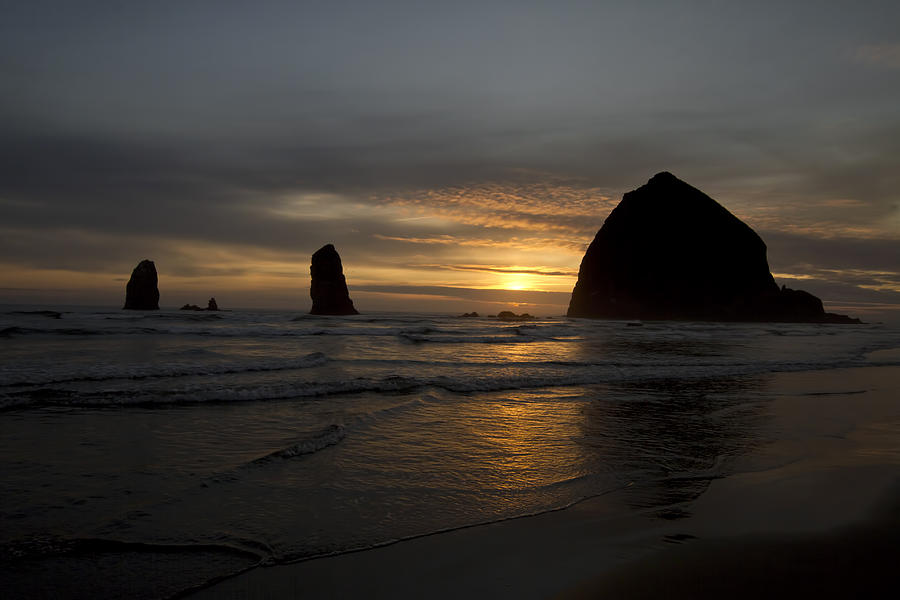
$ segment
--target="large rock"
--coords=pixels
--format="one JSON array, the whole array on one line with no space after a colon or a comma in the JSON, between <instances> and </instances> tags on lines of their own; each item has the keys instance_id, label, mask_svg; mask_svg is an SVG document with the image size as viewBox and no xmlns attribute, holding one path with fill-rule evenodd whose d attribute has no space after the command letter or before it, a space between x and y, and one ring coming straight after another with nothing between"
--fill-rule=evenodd
<instances>
[{"instance_id":1,"label":"large rock","mask_svg":"<svg viewBox=\"0 0 900 600\"><path fill-rule=\"evenodd\" d=\"M571 317L742 321L859 322L847 317L825 313L820 300L807 292L778 288L769 270L764 242L753 230L710 197L667 172L656 174L646 185L626 194L601 227L583 258L567 314Z\"/></svg>"},{"instance_id":2,"label":"large rock","mask_svg":"<svg viewBox=\"0 0 900 600\"><path fill-rule=\"evenodd\" d=\"M149 260L142 260L135 268L126 286L126 297L124 309L137 310L159 310L158 278L154 262Z\"/></svg>"},{"instance_id":3,"label":"large rock","mask_svg":"<svg viewBox=\"0 0 900 600\"><path fill-rule=\"evenodd\" d=\"M340 257L332 244L327 244L315 252L312 256L310 271L311 277L310 293L313 303L310 314L321 315L353 315L359 313L354 307L348 291Z\"/></svg>"}]
</instances>

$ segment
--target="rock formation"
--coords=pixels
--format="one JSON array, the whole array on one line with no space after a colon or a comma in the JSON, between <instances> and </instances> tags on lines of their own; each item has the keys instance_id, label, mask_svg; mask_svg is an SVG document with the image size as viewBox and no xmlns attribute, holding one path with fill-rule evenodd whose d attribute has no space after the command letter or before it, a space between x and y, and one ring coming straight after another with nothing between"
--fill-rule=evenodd
<instances>
[{"instance_id":1,"label":"rock formation","mask_svg":"<svg viewBox=\"0 0 900 600\"><path fill-rule=\"evenodd\" d=\"M142 260L135 268L126 286L126 299L123 309L136 310L159 310L158 278L154 262L149 260Z\"/></svg>"},{"instance_id":2,"label":"rock formation","mask_svg":"<svg viewBox=\"0 0 900 600\"><path fill-rule=\"evenodd\" d=\"M496 316L497 320L508 321L519 321L532 320L536 318L528 313L523 313L519 316L511 311L500 311Z\"/></svg>"},{"instance_id":3,"label":"rock formation","mask_svg":"<svg viewBox=\"0 0 900 600\"><path fill-rule=\"evenodd\" d=\"M608 217L584 255L568 310L568 316L618 319L821 322L860 322L849 317L825 313L820 300L807 292L778 288L769 270L764 242L753 230L710 197L667 172L654 175L646 185L627 193Z\"/></svg>"},{"instance_id":4,"label":"rock formation","mask_svg":"<svg viewBox=\"0 0 900 600\"><path fill-rule=\"evenodd\" d=\"M327 244L315 252L312 256L310 271L311 277L310 295L313 302L310 314L319 315L354 315L359 313L354 307L348 291L340 257L332 244Z\"/></svg>"},{"instance_id":5,"label":"rock formation","mask_svg":"<svg viewBox=\"0 0 900 600\"><path fill-rule=\"evenodd\" d=\"M205 311L219 311L215 298L211 298L208 302L208 306L205 308L203 308L198 305L188 303L182 306L179 310Z\"/></svg>"}]
</instances>

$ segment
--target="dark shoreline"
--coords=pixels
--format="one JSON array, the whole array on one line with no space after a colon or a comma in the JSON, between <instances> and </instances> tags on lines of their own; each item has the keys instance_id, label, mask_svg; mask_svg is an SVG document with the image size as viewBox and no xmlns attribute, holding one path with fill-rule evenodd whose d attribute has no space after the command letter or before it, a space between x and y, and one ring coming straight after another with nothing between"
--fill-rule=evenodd
<instances>
[{"instance_id":1,"label":"dark shoreline","mask_svg":"<svg viewBox=\"0 0 900 600\"><path fill-rule=\"evenodd\" d=\"M900 572L897 568L900 543L900 523L896 517L900 512L900 484L889 493L893 504L893 516L886 515L857 526L839 529L829 533L794 536L754 536L690 541L684 548L667 550L619 568L558 597L572 600L595 598L787 598L866 598L889 597L900 582Z\"/></svg>"}]
</instances>

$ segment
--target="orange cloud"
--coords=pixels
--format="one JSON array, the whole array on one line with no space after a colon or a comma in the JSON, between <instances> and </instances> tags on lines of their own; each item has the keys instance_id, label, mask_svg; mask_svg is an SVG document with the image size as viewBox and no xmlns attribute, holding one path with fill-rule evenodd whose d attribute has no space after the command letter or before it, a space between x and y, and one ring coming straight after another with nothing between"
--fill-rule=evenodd
<instances>
[{"instance_id":1,"label":"orange cloud","mask_svg":"<svg viewBox=\"0 0 900 600\"><path fill-rule=\"evenodd\" d=\"M528 184L495 182L422 190L401 194L375 196L374 200L382 204L403 208L418 215L430 215L462 224L502 229L516 229L563 232L584 235L590 234L598 229L604 217L617 203L605 191L595 187L580 187L572 184L553 182Z\"/></svg>"},{"instance_id":2,"label":"orange cloud","mask_svg":"<svg viewBox=\"0 0 900 600\"><path fill-rule=\"evenodd\" d=\"M856 49L854 56L857 61L874 66L892 69L900 69L900 43L884 43L880 44L872 44L864 45Z\"/></svg>"},{"instance_id":3,"label":"orange cloud","mask_svg":"<svg viewBox=\"0 0 900 600\"><path fill-rule=\"evenodd\" d=\"M550 268L544 267L499 266L493 265L458 265L450 264L446 265L432 264L418 264L409 266L415 268L443 269L450 270L484 272L506 274L524 274L557 277L573 277L577 276L577 270L555 270Z\"/></svg>"},{"instance_id":4,"label":"orange cloud","mask_svg":"<svg viewBox=\"0 0 900 600\"><path fill-rule=\"evenodd\" d=\"M577 240L565 238L537 237L524 238L514 237L503 239L456 236L447 234L425 237L390 236L374 233L374 237L378 239L416 244L437 245L501 249L502 248L530 251L551 250L579 256L583 254L592 236Z\"/></svg>"}]
</instances>

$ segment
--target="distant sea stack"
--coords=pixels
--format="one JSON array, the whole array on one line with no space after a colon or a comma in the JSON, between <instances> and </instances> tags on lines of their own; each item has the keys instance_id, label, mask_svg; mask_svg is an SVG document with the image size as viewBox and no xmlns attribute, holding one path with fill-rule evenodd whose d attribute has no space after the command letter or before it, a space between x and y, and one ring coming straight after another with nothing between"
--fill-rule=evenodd
<instances>
[{"instance_id":1,"label":"distant sea stack","mask_svg":"<svg viewBox=\"0 0 900 600\"><path fill-rule=\"evenodd\" d=\"M310 271L311 277L310 293L313 303L310 314L319 315L353 315L358 314L349 295L340 257L338 253L332 244L327 244L315 252L312 256Z\"/></svg>"},{"instance_id":2,"label":"distant sea stack","mask_svg":"<svg viewBox=\"0 0 900 600\"><path fill-rule=\"evenodd\" d=\"M208 305L205 309L197 305L188 303L182 306L179 310L205 311L220 311L214 297L208 301Z\"/></svg>"},{"instance_id":3,"label":"distant sea stack","mask_svg":"<svg viewBox=\"0 0 900 600\"><path fill-rule=\"evenodd\" d=\"M571 317L661 320L758 321L858 323L856 319L824 312L821 300L807 292L778 287L769 271L765 243L752 229L707 195L666 171L654 176L646 185L627 193L608 217L584 255L567 314Z\"/></svg>"},{"instance_id":4,"label":"distant sea stack","mask_svg":"<svg viewBox=\"0 0 900 600\"><path fill-rule=\"evenodd\" d=\"M149 260L142 260L134 269L126 287L126 299L123 309L134 310L159 310L159 301L158 278L154 262Z\"/></svg>"}]
</instances>

